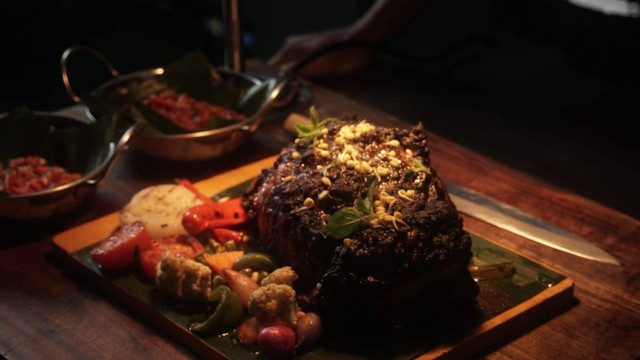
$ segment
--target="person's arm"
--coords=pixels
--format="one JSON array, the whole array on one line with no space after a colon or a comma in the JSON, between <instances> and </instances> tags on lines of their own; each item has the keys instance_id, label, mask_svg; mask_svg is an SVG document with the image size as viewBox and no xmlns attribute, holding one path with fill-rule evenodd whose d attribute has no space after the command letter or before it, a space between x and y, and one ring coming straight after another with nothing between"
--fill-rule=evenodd
<instances>
[{"instance_id":1,"label":"person's arm","mask_svg":"<svg viewBox=\"0 0 640 360\"><path fill-rule=\"evenodd\" d=\"M415 15L417 7L427 2L423 0L377 0L366 13L362 16L352 25L348 29L349 35L353 37L352 40L358 40L376 42L388 41L390 37L396 33Z\"/></svg>"},{"instance_id":2,"label":"person's arm","mask_svg":"<svg viewBox=\"0 0 640 360\"><path fill-rule=\"evenodd\" d=\"M315 51L332 44L344 41L364 41L378 43L387 41L407 23L416 12L416 8L425 2L418 0L377 0L366 13L361 16L355 23L348 27L315 33L291 36L287 38L283 46L269 61L269 65L276 67L290 64ZM315 78L325 76L336 76L350 74L363 68L370 60L372 55L370 51L359 48L335 50L326 54L299 70L297 74L304 77Z\"/></svg>"}]
</instances>

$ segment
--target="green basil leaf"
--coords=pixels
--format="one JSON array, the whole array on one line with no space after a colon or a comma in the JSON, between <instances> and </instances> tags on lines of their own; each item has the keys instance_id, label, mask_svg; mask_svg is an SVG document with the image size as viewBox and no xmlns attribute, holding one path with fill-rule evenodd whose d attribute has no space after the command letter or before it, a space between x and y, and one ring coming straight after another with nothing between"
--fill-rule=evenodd
<instances>
[{"instance_id":1,"label":"green basil leaf","mask_svg":"<svg viewBox=\"0 0 640 360\"><path fill-rule=\"evenodd\" d=\"M315 106L311 106L310 109L310 117L313 128L318 128L318 124L320 123L320 118L318 113L315 108Z\"/></svg>"},{"instance_id":2,"label":"green basil leaf","mask_svg":"<svg viewBox=\"0 0 640 360\"><path fill-rule=\"evenodd\" d=\"M295 124L295 126L298 132L298 136L301 137L302 137L309 133L313 130L311 126L302 124Z\"/></svg>"},{"instance_id":3,"label":"green basil leaf","mask_svg":"<svg viewBox=\"0 0 640 360\"><path fill-rule=\"evenodd\" d=\"M364 198L359 198L357 206L359 211L364 214L369 215L374 214L373 207L375 192L377 185L377 177L374 175L370 175L367 177L368 189L367 196Z\"/></svg>"},{"instance_id":4,"label":"green basil leaf","mask_svg":"<svg viewBox=\"0 0 640 360\"><path fill-rule=\"evenodd\" d=\"M372 214L372 204L371 200L367 197L368 198L359 198L358 200L357 207L359 212L366 214Z\"/></svg>"},{"instance_id":5,"label":"green basil leaf","mask_svg":"<svg viewBox=\"0 0 640 360\"><path fill-rule=\"evenodd\" d=\"M343 208L332 215L323 231L324 233L337 239L341 239L347 237L358 227L365 216L361 212L354 208Z\"/></svg>"},{"instance_id":6,"label":"green basil leaf","mask_svg":"<svg viewBox=\"0 0 640 360\"><path fill-rule=\"evenodd\" d=\"M311 106L310 111L311 124L297 124L295 125L298 132L298 138L304 140L307 144L314 143L319 137L323 136L323 132L326 127L328 123L335 122L341 123L343 122L335 118L327 118L321 121L319 115L314 106Z\"/></svg>"},{"instance_id":7,"label":"green basil leaf","mask_svg":"<svg viewBox=\"0 0 640 360\"><path fill-rule=\"evenodd\" d=\"M368 185L369 187L367 197L369 201L370 205L371 203L372 205L375 194L375 192L377 185L377 177L374 175L369 175L367 178Z\"/></svg>"},{"instance_id":8,"label":"green basil leaf","mask_svg":"<svg viewBox=\"0 0 640 360\"><path fill-rule=\"evenodd\" d=\"M330 117L331 118L327 118L319 122L318 122L317 126L318 128L322 128L326 126L326 125L330 123L335 123L342 124L345 122L340 120L339 119Z\"/></svg>"}]
</instances>

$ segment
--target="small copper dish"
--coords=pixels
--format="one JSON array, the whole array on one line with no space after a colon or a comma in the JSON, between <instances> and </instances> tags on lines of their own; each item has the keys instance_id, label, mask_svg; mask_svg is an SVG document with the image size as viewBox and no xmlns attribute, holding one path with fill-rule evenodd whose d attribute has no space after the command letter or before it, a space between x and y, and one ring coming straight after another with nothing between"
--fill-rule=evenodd
<instances>
[{"instance_id":1,"label":"small copper dish","mask_svg":"<svg viewBox=\"0 0 640 360\"><path fill-rule=\"evenodd\" d=\"M263 81L242 73L216 68L217 75L226 83L232 84L243 92L249 106L244 109L246 120L216 129L179 134L163 134L156 131L147 131L143 128L132 141L132 148L150 156L176 161L195 161L212 159L230 153L246 142L258 128L266 113L271 108L284 105L282 99L275 100L289 83L293 77L281 77ZM97 58L106 66L113 78L95 88L89 95L94 99L101 99L125 94L133 88L145 81L145 86L153 86L154 82L161 82L161 76L165 73L165 68L157 68L121 75L102 54L91 48L77 46L66 49L61 60L63 82L71 99L76 102L85 104L89 119L96 119L101 111L85 98L77 95L71 86L68 73L68 60L74 54L80 52L88 52ZM134 122L141 123L135 116L130 116Z\"/></svg>"},{"instance_id":2,"label":"small copper dish","mask_svg":"<svg viewBox=\"0 0 640 360\"><path fill-rule=\"evenodd\" d=\"M9 159L27 156L38 156L47 160L49 164L62 167L68 171L80 173L83 177L72 182L59 186L25 194L9 194L5 192L0 193L0 218L19 220L28 220L43 219L65 214L81 206L95 191L108 174L135 131L137 126L131 126L122 133L109 136L110 132L82 120L49 112L29 112L19 118L21 122L9 121L9 114L0 115L0 130L5 138L0 144L0 160L5 166ZM33 131L34 122L45 124L52 131ZM78 132L73 136L68 135L74 132Z\"/></svg>"}]
</instances>

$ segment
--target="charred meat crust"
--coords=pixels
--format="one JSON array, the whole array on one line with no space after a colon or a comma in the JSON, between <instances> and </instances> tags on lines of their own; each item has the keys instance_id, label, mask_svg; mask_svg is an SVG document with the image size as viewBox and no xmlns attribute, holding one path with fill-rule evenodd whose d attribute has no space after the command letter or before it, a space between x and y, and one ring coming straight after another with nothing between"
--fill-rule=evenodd
<instances>
[{"instance_id":1,"label":"charred meat crust","mask_svg":"<svg viewBox=\"0 0 640 360\"><path fill-rule=\"evenodd\" d=\"M463 223L443 184L430 166L427 134L421 123L411 129L357 127L359 122L350 122L345 125L331 124L320 141L308 144L298 142L284 148L272 168L264 170L244 195L244 203L250 216L255 219L260 235L260 246L273 253L283 265L290 265L300 276L294 286L309 307L330 318L375 318L384 323L398 323L446 306L472 307L478 290L467 268L471 255L471 239L463 229ZM378 177L376 199L388 198L382 205L388 216L379 215L380 221L362 225L343 240L329 236L323 231L331 215L343 208L357 206L358 199L366 197L369 190L368 178L373 174ZM356 150L349 157L344 157L348 145ZM345 133L344 126L351 126L355 137ZM345 159L358 159L355 167ZM342 136L351 138L345 145ZM363 169L366 162L373 170Z\"/></svg>"}]
</instances>

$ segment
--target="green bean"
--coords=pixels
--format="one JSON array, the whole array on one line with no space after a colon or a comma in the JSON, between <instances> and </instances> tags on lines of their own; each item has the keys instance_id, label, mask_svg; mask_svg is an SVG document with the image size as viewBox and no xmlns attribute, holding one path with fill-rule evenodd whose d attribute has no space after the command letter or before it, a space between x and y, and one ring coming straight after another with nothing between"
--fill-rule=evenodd
<instances>
[{"instance_id":1,"label":"green bean","mask_svg":"<svg viewBox=\"0 0 640 360\"><path fill-rule=\"evenodd\" d=\"M277 267L273 259L268 255L264 253L254 252L245 253L245 254L236 260L233 266L233 270L240 271L247 268L251 268L255 271L264 271L271 272L277 268Z\"/></svg>"},{"instance_id":2,"label":"green bean","mask_svg":"<svg viewBox=\"0 0 640 360\"><path fill-rule=\"evenodd\" d=\"M226 280L221 276L217 275L215 275L212 281L213 288L216 288L222 285L224 285L226 284Z\"/></svg>"},{"instance_id":3,"label":"green bean","mask_svg":"<svg viewBox=\"0 0 640 360\"><path fill-rule=\"evenodd\" d=\"M200 336L206 337L218 334L232 329L236 327L241 323L243 315L243 306L238 297L227 285L221 285L212 292L211 301L218 304L212 314L203 322L197 322L190 325L190 330Z\"/></svg>"}]
</instances>

